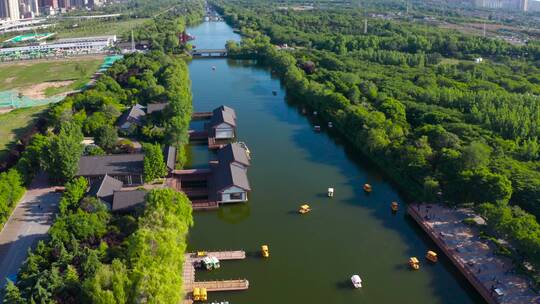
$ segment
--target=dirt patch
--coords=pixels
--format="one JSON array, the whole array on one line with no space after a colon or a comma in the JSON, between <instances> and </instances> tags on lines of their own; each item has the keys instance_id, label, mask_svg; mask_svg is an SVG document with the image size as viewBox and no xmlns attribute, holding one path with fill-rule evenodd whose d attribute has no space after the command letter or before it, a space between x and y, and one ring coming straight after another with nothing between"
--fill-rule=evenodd
<instances>
[{"instance_id":1,"label":"dirt patch","mask_svg":"<svg viewBox=\"0 0 540 304\"><path fill-rule=\"evenodd\" d=\"M13 82L14 79L15 81L15 77L8 77L10 78L6 78L4 81L5 84L9 84Z\"/></svg>"},{"instance_id":2,"label":"dirt patch","mask_svg":"<svg viewBox=\"0 0 540 304\"><path fill-rule=\"evenodd\" d=\"M8 108L0 108L0 114L4 114L12 111L13 110L15 109L10 107Z\"/></svg>"},{"instance_id":3,"label":"dirt patch","mask_svg":"<svg viewBox=\"0 0 540 304\"><path fill-rule=\"evenodd\" d=\"M72 84L74 81L70 80L68 81L46 82L41 83L26 87L17 89L18 92L27 97L34 99L42 99L46 98L45 91L49 88L55 88L64 87Z\"/></svg>"}]
</instances>

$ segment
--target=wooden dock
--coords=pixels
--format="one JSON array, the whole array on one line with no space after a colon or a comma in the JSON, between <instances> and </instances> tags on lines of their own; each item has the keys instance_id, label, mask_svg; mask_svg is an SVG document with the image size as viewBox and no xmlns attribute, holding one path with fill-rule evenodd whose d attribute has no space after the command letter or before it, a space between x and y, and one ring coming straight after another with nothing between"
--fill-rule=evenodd
<instances>
[{"instance_id":1,"label":"wooden dock","mask_svg":"<svg viewBox=\"0 0 540 304\"><path fill-rule=\"evenodd\" d=\"M192 120L204 120L211 119L213 115L213 113L211 112L196 112L192 114Z\"/></svg>"},{"instance_id":2,"label":"wooden dock","mask_svg":"<svg viewBox=\"0 0 540 304\"><path fill-rule=\"evenodd\" d=\"M195 281L196 271L194 265L202 260L205 257L198 257L196 253L186 253L183 268L183 284L186 297L183 303L186 304L193 304L192 294L194 288L206 288L207 292L236 291L247 290L249 287L249 281L246 279L226 280L212 281ZM207 256L212 256L217 258L221 261L232 260L238 260L245 259L246 257L245 251L238 250L236 251L224 251L206 252Z\"/></svg>"}]
</instances>

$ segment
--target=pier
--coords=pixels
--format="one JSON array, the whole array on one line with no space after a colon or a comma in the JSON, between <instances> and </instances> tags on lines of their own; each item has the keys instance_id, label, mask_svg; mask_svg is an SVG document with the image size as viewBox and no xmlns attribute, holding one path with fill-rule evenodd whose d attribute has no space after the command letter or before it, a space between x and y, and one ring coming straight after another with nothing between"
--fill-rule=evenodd
<instances>
[{"instance_id":1,"label":"pier","mask_svg":"<svg viewBox=\"0 0 540 304\"><path fill-rule=\"evenodd\" d=\"M195 253L189 253L185 254L185 259L183 267L183 284L186 297L183 304L193 304L192 294L195 287L202 288L206 288L208 292L235 291L247 290L249 287L249 281L246 279L224 280L212 281L195 281L196 270L194 265L202 260L206 256L212 256L217 258L221 261L246 259L245 251L238 250L236 251L226 251L206 252L205 256L199 256Z\"/></svg>"},{"instance_id":2,"label":"pier","mask_svg":"<svg viewBox=\"0 0 540 304\"><path fill-rule=\"evenodd\" d=\"M464 224L462 220L476 216L468 209L452 209L440 205L424 204L412 204L407 208L408 213L430 237L489 304L505 304L538 303L540 297L531 290L527 278L513 273L514 267L512 261L508 258L495 254L496 250L495 245L479 237L479 231L475 228Z\"/></svg>"}]
</instances>

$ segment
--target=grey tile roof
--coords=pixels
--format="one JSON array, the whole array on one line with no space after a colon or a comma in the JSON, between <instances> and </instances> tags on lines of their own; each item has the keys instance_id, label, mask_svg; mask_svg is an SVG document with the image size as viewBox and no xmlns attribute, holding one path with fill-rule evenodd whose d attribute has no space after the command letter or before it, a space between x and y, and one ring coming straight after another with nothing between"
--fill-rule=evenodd
<instances>
[{"instance_id":1,"label":"grey tile roof","mask_svg":"<svg viewBox=\"0 0 540 304\"><path fill-rule=\"evenodd\" d=\"M149 114L153 113L154 112L160 112L164 110L167 107L168 103L149 103L148 105L147 103L146 113Z\"/></svg>"},{"instance_id":2,"label":"grey tile roof","mask_svg":"<svg viewBox=\"0 0 540 304\"><path fill-rule=\"evenodd\" d=\"M220 163L228 163L237 162L245 166L250 166L250 161L247 154L245 149L241 145L237 143L231 143L222 148L218 150L217 156Z\"/></svg>"},{"instance_id":3,"label":"grey tile roof","mask_svg":"<svg viewBox=\"0 0 540 304\"><path fill-rule=\"evenodd\" d=\"M147 192L143 190L133 190L129 191L118 191L114 192L114 197L111 209L114 211L127 211L141 205L145 204L145 197Z\"/></svg>"},{"instance_id":4,"label":"grey tile roof","mask_svg":"<svg viewBox=\"0 0 540 304\"><path fill-rule=\"evenodd\" d=\"M236 115L235 110L233 108L223 105L219 107L218 108L216 108L220 110L228 113L235 119L237 118Z\"/></svg>"},{"instance_id":5,"label":"grey tile roof","mask_svg":"<svg viewBox=\"0 0 540 304\"><path fill-rule=\"evenodd\" d=\"M129 110L123 113L118 120L116 124L120 126L127 122L130 122L138 125L142 123L142 121L146 114L144 110L144 107L139 104L135 104L137 105L132 106Z\"/></svg>"},{"instance_id":6,"label":"grey tile roof","mask_svg":"<svg viewBox=\"0 0 540 304\"><path fill-rule=\"evenodd\" d=\"M120 191L123 185L123 182L107 175L105 175L101 180L93 185L89 191L89 195L97 197L109 203L112 203L112 199L114 191Z\"/></svg>"},{"instance_id":7,"label":"grey tile roof","mask_svg":"<svg viewBox=\"0 0 540 304\"><path fill-rule=\"evenodd\" d=\"M210 123L211 127L215 127L223 123L229 124L231 126L235 127L236 125L236 115L235 111L231 108L224 106L219 107L214 110L213 109L213 114Z\"/></svg>"},{"instance_id":8,"label":"grey tile roof","mask_svg":"<svg viewBox=\"0 0 540 304\"><path fill-rule=\"evenodd\" d=\"M143 166L144 154L120 154L118 155L94 156L82 156L79 161L79 167L76 176L94 176L115 175L143 175Z\"/></svg>"},{"instance_id":9,"label":"grey tile roof","mask_svg":"<svg viewBox=\"0 0 540 304\"><path fill-rule=\"evenodd\" d=\"M165 146L164 151L164 158L168 169L170 170L174 170L176 166L176 160L177 150L175 147L171 146Z\"/></svg>"},{"instance_id":10,"label":"grey tile roof","mask_svg":"<svg viewBox=\"0 0 540 304\"><path fill-rule=\"evenodd\" d=\"M212 187L211 191L216 193L221 192L227 188L235 186L247 191L251 190L249 182L247 175L247 169L228 163L223 164L219 164L213 168L212 173Z\"/></svg>"}]
</instances>

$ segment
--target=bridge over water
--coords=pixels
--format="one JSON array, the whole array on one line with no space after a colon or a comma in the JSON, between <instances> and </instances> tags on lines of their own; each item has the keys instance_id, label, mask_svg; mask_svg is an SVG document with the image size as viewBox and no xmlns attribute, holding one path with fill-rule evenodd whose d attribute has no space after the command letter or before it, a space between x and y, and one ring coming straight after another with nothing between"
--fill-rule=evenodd
<instances>
[{"instance_id":1,"label":"bridge over water","mask_svg":"<svg viewBox=\"0 0 540 304\"><path fill-rule=\"evenodd\" d=\"M207 57L211 57L216 58L223 57L227 57L228 53L226 49L196 49L191 51L192 58L193 57L198 57L196 58Z\"/></svg>"}]
</instances>

